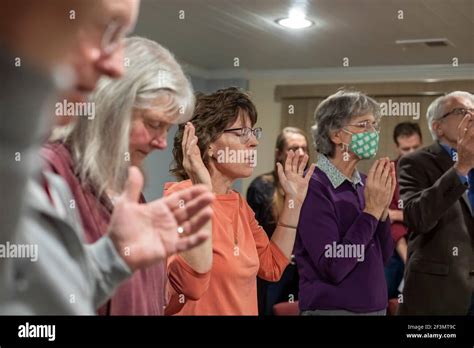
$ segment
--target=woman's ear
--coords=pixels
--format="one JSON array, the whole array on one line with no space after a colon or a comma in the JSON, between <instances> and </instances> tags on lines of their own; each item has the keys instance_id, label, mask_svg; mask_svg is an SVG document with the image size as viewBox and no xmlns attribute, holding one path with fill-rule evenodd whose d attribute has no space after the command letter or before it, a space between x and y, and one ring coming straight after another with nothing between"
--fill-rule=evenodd
<instances>
[{"instance_id":1,"label":"woman's ear","mask_svg":"<svg viewBox=\"0 0 474 348\"><path fill-rule=\"evenodd\" d=\"M333 143L337 145L339 145L343 143L343 138L342 140L341 134L342 130L337 130L339 131L332 131L330 134L330 138Z\"/></svg>"}]
</instances>

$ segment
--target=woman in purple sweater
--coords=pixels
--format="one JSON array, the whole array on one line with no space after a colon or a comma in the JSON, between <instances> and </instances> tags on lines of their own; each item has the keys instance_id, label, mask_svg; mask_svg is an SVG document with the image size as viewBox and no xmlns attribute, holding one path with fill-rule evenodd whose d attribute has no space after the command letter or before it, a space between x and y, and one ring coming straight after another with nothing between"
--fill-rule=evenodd
<instances>
[{"instance_id":1,"label":"woman in purple sweater","mask_svg":"<svg viewBox=\"0 0 474 348\"><path fill-rule=\"evenodd\" d=\"M295 253L300 279L299 305L302 315L385 315L387 304L387 293L383 267L393 252L393 244L390 232L390 221L388 217L388 208L395 188L396 180L393 164L386 158L375 161L367 176L360 174L356 167L359 161L373 158L378 150L380 109L375 100L359 92L339 91L322 102L316 109L313 135L319 155L316 168L310 181L308 192L301 211L295 248Z\"/></svg>"}]
</instances>

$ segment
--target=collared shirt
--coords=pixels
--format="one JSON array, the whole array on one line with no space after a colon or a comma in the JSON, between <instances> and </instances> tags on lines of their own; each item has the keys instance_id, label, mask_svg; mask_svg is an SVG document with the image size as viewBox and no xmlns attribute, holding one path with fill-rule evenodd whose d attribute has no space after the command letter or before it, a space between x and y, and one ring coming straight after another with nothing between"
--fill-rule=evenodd
<instances>
[{"instance_id":1,"label":"collared shirt","mask_svg":"<svg viewBox=\"0 0 474 348\"><path fill-rule=\"evenodd\" d=\"M452 158L453 162L456 162L457 160L457 150L446 144L439 142L439 143L447 152L450 156ZM468 182L468 176L463 176L465 175L458 174L459 178L463 184L469 183Z\"/></svg>"},{"instance_id":2,"label":"collared shirt","mask_svg":"<svg viewBox=\"0 0 474 348\"><path fill-rule=\"evenodd\" d=\"M348 181L355 187L359 185L365 186L357 169L355 169L350 179L346 176L338 169L334 165L326 156L321 154L318 158L316 165L319 168L326 174L331 183L335 189L339 187L344 181Z\"/></svg>"},{"instance_id":3,"label":"collared shirt","mask_svg":"<svg viewBox=\"0 0 474 348\"><path fill-rule=\"evenodd\" d=\"M390 232L390 219L380 223L373 215L363 212L365 206L364 187L366 176L355 171L351 179L344 176L331 162L326 156L320 155L317 165L309 184L308 192L301 210L294 251L300 277L299 305L301 311L310 310L346 310L359 313L367 313L385 309L387 305L387 291L384 273L384 265L393 253L393 242Z\"/></svg>"}]
</instances>

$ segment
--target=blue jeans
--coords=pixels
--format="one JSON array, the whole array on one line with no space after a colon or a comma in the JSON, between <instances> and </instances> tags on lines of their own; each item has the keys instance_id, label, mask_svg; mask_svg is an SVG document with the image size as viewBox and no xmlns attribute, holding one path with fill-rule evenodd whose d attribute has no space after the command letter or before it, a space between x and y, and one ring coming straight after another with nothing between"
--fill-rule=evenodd
<instances>
[{"instance_id":1,"label":"blue jeans","mask_svg":"<svg viewBox=\"0 0 474 348\"><path fill-rule=\"evenodd\" d=\"M403 261L398 254L395 249L394 252L384 270L386 280L387 284L388 295L388 299L397 298L400 292L398 290L399 285L403 278L404 269L404 265Z\"/></svg>"}]
</instances>

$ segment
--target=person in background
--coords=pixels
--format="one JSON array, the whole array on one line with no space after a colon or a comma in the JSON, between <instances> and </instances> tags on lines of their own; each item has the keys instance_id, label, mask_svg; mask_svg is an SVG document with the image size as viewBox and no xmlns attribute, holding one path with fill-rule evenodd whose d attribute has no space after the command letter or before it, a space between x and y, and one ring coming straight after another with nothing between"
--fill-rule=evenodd
<instances>
[{"instance_id":1,"label":"person in background","mask_svg":"<svg viewBox=\"0 0 474 348\"><path fill-rule=\"evenodd\" d=\"M403 296L398 309L398 315L474 315L474 297L473 293L474 275L474 220L473 216L474 208L474 97L470 92L456 91L433 100L426 113L429 128L435 143L399 159L399 173L400 193L403 204L404 221L408 227L408 256L405 270Z\"/></svg>"},{"instance_id":2,"label":"person in background","mask_svg":"<svg viewBox=\"0 0 474 348\"><path fill-rule=\"evenodd\" d=\"M318 154L317 167L309 183L309 188L301 212L294 252L300 278L299 305L302 315L385 315L388 301L384 267L393 252L393 242L390 232L389 206L396 186L395 166L386 157L375 161L366 176L356 169L359 161L374 158L378 150L379 134L380 107L376 101L360 92L340 90L320 103L315 112L315 125L313 129L313 136Z\"/></svg>"},{"instance_id":3,"label":"person in background","mask_svg":"<svg viewBox=\"0 0 474 348\"><path fill-rule=\"evenodd\" d=\"M270 240L284 205L284 192L279 181L276 163L284 164L289 151L298 152L304 154L308 154L308 141L306 136L303 131L298 128L292 127L286 127L281 131L276 140L275 157L275 167L273 171L259 176L254 179L250 185L247 192L247 200L249 205L255 213L255 217L267 234ZM298 296L298 282L299 280L296 265L294 263L294 257L292 254L292 261L285 270L281 278L278 282L269 282L257 277L257 284L259 311L259 315L273 315L273 306L278 303L286 301L296 301Z\"/></svg>"},{"instance_id":4,"label":"person in background","mask_svg":"<svg viewBox=\"0 0 474 348\"><path fill-rule=\"evenodd\" d=\"M121 80L106 78L101 79L96 90L90 98L90 102L95 104L95 114L93 118L81 117L68 125L56 128L50 142L42 149L42 154L48 165L48 169L62 176L67 182L75 198L75 205L80 213L87 243L93 243L103 237L107 230L114 208L114 202L123 190L128 168L134 166L141 168L145 159L152 151L165 149L168 130L173 124L186 121L191 118L194 107L194 97L192 87L173 55L167 49L152 41L138 37L125 39L125 56L130 62ZM163 315L168 302L175 303L174 297L167 298L165 289L167 284L166 260L157 264L137 272L117 289L113 297L97 311L101 315ZM197 298L201 296L185 286L171 289L172 294L180 294ZM139 201L146 203L142 193ZM209 270L211 265L204 266Z\"/></svg>"},{"instance_id":5,"label":"person in background","mask_svg":"<svg viewBox=\"0 0 474 348\"><path fill-rule=\"evenodd\" d=\"M256 149L262 132L262 128L253 128L257 120L257 111L248 94L234 87L229 87L210 94L198 96L193 117L184 127L180 126L175 138L173 151L175 162L172 172L181 182L169 183L165 188L167 194L178 191L197 183L206 184L217 197L213 205L212 240L197 248L204 249L212 263L212 270L206 273L196 272L189 268L189 263L179 255L173 256L175 267L170 268L171 277L204 289L204 295L198 300L186 299L182 309L178 314L183 315L258 315L256 279L257 275L266 280L275 281L279 280L291 257L301 205L306 194L308 181L314 167L313 165L304 177L304 169L308 161L308 156L290 150L284 165L276 163L280 182L285 194L284 206L271 239L267 235L255 218L255 214L242 196L231 188L234 182L239 179L251 176L256 164Z\"/></svg>"},{"instance_id":6,"label":"person in background","mask_svg":"<svg viewBox=\"0 0 474 348\"><path fill-rule=\"evenodd\" d=\"M391 228L392 237L395 244L395 249L394 253L390 259L388 264L385 268L385 274L389 299L395 298L400 294L399 287L403 278L404 268L407 258L407 228L403 221L403 207L401 203L398 182L389 208L389 216L392 223ZM393 161L396 172L399 159L405 155L414 152L422 146L422 134L419 125L413 122L404 122L396 125L393 134L393 139L399 156Z\"/></svg>"}]
</instances>

